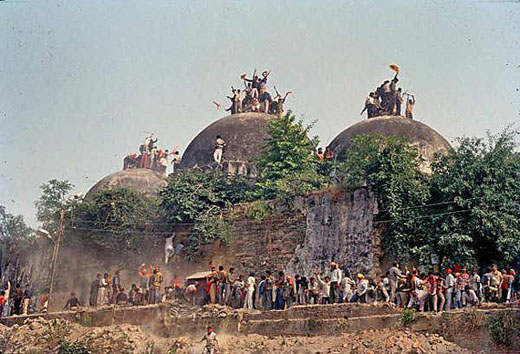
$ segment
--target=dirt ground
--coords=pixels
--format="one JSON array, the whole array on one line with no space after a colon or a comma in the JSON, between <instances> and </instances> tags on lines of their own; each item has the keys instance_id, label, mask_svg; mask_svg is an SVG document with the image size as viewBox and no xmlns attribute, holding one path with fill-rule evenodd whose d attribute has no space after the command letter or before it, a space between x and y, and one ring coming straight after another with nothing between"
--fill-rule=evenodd
<instances>
[{"instance_id":1,"label":"dirt ground","mask_svg":"<svg viewBox=\"0 0 520 354\"><path fill-rule=\"evenodd\" d=\"M64 320L51 320L36 319L26 321L25 325L9 327L0 325L0 354L27 354L60 353L60 345L63 353L87 353L87 351L63 351L67 346L76 343L88 344L92 353L107 354L117 353L140 354L198 354L203 352L203 343L198 343L202 337L159 338L154 334L153 330L131 325L115 325L104 327L87 327ZM312 354L353 353L468 353L470 352L436 335L420 334L407 331L387 329L376 331L364 331L356 333L314 337L269 337L257 335L237 336L218 334L221 354Z\"/></svg>"}]
</instances>

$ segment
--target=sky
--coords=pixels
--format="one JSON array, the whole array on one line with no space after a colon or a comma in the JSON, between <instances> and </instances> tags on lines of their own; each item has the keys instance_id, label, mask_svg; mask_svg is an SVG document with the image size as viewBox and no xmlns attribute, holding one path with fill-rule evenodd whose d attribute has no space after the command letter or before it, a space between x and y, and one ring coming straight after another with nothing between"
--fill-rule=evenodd
<instances>
[{"instance_id":1,"label":"sky","mask_svg":"<svg viewBox=\"0 0 520 354\"><path fill-rule=\"evenodd\" d=\"M136 150L148 131L155 132L161 148L179 147L181 152L202 129L225 114L213 105L214 99L227 107L230 85L240 86L240 73L271 69L269 88L274 84L281 91L292 90L285 106L309 122L316 121L313 131L325 146L344 129L364 118L360 114L366 94L393 75L387 66L394 62L401 67L400 86L416 95L414 116L439 132L451 142L458 136L485 136L487 131L494 133L520 121L520 1L343 1L315 0L273 1L123 0L95 1L1 0L0 5L0 202L11 214L23 214L31 226L36 226L34 202L40 195L39 185L51 179L70 180L75 186L75 192L86 192L100 178L121 169L123 157Z\"/></svg>"}]
</instances>

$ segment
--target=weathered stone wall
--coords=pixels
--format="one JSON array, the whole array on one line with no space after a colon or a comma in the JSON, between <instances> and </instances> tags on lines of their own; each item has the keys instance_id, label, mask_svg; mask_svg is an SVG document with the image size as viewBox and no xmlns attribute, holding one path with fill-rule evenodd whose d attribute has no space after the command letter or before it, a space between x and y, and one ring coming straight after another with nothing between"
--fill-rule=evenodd
<instances>
[{"instance_id":1,"label":"weathered stone wall","mask_svg":"<svg viewBox=\"0 0 520 354\"><path fill-rule=\"evenodd\" d=\"M233 227L233 241L226 245L222 243L209 245L204 249L212 264L217 265L233 266L239 274L247 276L249 272L256 272L268 270L275 271L285 267L293 257L294 251L303 241L305 234L305 218L300 214L296 214L291 217L287 216L274 218L263 221L250 220L244 217L236 222Z\"/></svg>"},{"instance_id":2,"label":"weathered stone wall","mask_svg":"<svg viewBox=\"0 0 520 354\"><path fill-rule=\"evenodd\" d=\"M60 252L54 298L50 307L63 306L71 291L75 291L83 304L88 301L89 288L97 273L107 272L112 276L117 269L122 269L122 284L127 289L137 281L136 269L141 262L162 266L166 286L170 284L174 274L185 276L198 271L208 270L211 265L237 268L237 273L246 276L252 271L258 273L267 270L275 271L284 268L291 274L312 275L318 266L324 270L333 259L353 273L362 272L372 275L379 273L379 232L374 228L373 217L377 212L377 202L373 194L363 188L353 192L338 190L323 191L297 201L297 211L275 210L265 221L256 221L246 215L247 205L236 206L233 217L233 237L229 245L219 241L203 246L203 257L192 263L179 256L166 265L164 261L164 241L157 239L155 243L143 245L142 254L130 257L114 252L99 250L95 252L79 244L64 243ZM52 249L47 241L46 247L31 250L20 268L26 275L23 279L33 284L37 295L47 286ZM177 231L179 241L190 232L185 227ZM65 230L64 239L72 239L69 229Z\"/></svg>"},{"instance_id":3,"label":"weathered stone wall","mask_svg":"<svg viewBox=\"0 0 520 354\"><path fill-rule=\"evenodd\" d=\"M374 227L373 218L378 213L377 202L374 194L363 188L352 192L341 190L317 193L307 198L305 202L306 215L306 234L303 243L296 248L293 257L287 266L290 271L301 274L313 274L318 265L323 271L332 261L339 263L341 267L353 273L361 272L373 276L380 274L379 263L379 231Z\"/></svg>"}]
</instances>

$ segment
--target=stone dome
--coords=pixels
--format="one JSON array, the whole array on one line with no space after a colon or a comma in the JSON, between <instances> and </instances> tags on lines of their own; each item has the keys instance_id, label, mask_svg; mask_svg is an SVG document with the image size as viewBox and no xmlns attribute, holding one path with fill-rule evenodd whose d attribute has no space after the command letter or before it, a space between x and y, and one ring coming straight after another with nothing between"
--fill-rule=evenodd
<instances>
[{"instance_id":1,"label":"stone dome","mask_svg":"<svg viewBox=\"0 0 520 354\"><path fill-rule=\"evenodd\" d=\"M87 192L86 197L88 199L93 197L97 193L107 189L123 188L141 193L148 196L152 196L157 195L159 191L167 185L166 179L159 173L149 169L133 168L116 172L105 177L99 181Z\"/></svg>"},{"instance_id":2,"label":"stone dome","mask_svg":"<svg viewBox=\"0 0 520 354\"><path fill-rule=\"evenodd\" d=\"M349 127L340 133L329 145L338 159L342 159L346 151L350 146L353 138L359 135L377 134L384 136L399 136L404 138L412 145L416 147L425 161L421 169L426 172L431 171L429 167L434 158L434 154L438 152L442 153L451 150L451 146L447 140L436 131L427 125L418 121L398 116L383 116L364 120Z\"/></svg>"},{"instance_id":3,"label":"stone dome","mask_svg":"<svg viewBox=\"0 0 520 354\"><path fill-rule=\"evenodd\" d=\"M204 168L214 164L213 155L215 144L217 134L227 143L223 155L223 163L236 166L247 165L251 163L253 159L259 157L264 147L269 136L268 129L268 125L269 121L273 116L263 113L249 112L230 115L222 118L214 122L204 129L193 139L184 152L180 164L180 168L190 168L197 167Z\"/></svg>"}]
</instances>

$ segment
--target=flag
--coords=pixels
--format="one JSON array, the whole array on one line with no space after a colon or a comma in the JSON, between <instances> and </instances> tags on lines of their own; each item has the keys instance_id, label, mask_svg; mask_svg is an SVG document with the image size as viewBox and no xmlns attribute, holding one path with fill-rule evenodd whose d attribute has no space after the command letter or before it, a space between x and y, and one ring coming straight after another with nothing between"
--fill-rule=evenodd
<instances>
[{"instance_id":1,"label":"flag","mask_svg":"<svg viewBox=\"0 0 520 354\"><path fill-rule=\"evenodd\" d=\"M395 64L391 64L390 63L389 68L394 71L398 74L399 74L400 70L399 66Z\"/></svg>"}]
</instances>

